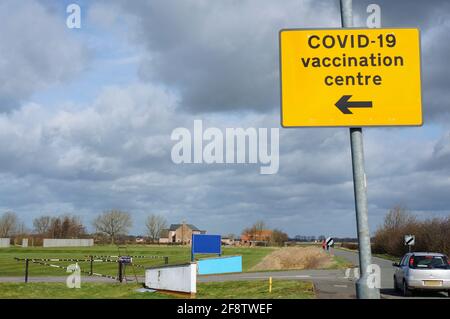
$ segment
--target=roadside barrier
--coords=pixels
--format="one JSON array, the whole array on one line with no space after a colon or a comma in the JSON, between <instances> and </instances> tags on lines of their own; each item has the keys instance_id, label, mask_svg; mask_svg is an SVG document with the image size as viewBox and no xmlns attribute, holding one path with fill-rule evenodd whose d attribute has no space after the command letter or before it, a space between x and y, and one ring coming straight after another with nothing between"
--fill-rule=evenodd
<instances>
[{"instance_id":1,"label":"roadside barrier","mask_svg":"<svg viewBox=\"0 0 450 319\"><path fill-rule=\"evenodd\" d=\"M128 264L138 268L147 268L147 266L132 263L132 258L143 259L145 258L150 259L164 259L164 264L167 265L169 261L168 256L142 256L144 255L136 256L105 256L89 255L88 258L83 259L73 258L23 258L13 257L17 261L25 261L25 276L24 280L27 284L29 275L29 263L39 264L39 265L67 270L67 267L49 263L50 262L90 262L90 271L81 271L81 273L91 276L94 276L112 279L121 282L125 279L126 281L128 280L125 276L125 269ZM117 263L118 265L118 276L114 276L97 273L93 271L93 265L98 262Z\"/></svg>"},{"instance_id":2,"label":"roadside barrier","mask_svg":"<svg viewBox=\"0 0 450 319\"><path fill-rule=\"evenodd\" d=\"M33 263L51 267L56 268L67 270L67 267L65 267L60 265L50 264L40 260L32 259L25 259L26 262L30 261ZM80 269L80 272L91 276L95 276L112 279L114 280L118 280L118 277L107 275L91 272L84 271ZM62 260L52 260L55 261L84 261L82 260L69 259L66 259ZM28 276L28 267L27 265L26 278L25 282L27 282Z\"/></svg>"},{"instance_id":3,"label":"roadside barrier","mask_svg":"<svg viewBox=\"0 0 450 319\"><path fill-rule=\"evenodd\" d=\"M149 255L148 256L142 255L133 255L127 257L136 258L155 259L163 259L168 258L167 256L163 256ZM92 257L97 258L118 258L122 256L114 255L92 255ZM87 255L84 257L91 257L91 255Z\"/></svg>"}]
</instances>

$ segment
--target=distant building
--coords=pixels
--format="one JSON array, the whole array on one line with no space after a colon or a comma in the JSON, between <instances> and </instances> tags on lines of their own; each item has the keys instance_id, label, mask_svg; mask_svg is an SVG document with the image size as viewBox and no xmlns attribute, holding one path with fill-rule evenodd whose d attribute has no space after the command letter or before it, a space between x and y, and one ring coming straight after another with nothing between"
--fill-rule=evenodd
<instances>
[{"instance_id":1,"label":"distant building","mask_svg":"<svg viewBox=\"0 0 450 319\"><path fill-rule=\"evenodd\" d=\"M183 224L171 224L169 229L162 229L160 236L159 243L164 243L171 244L169 243L189 244L191 243L192 235L195 234L205 234L206 231L198 229L197 227L191 224L181 223Z\"/></svg>"},{"instance_id":2,"label":"distant building","mask_svg":"<svg viewBox=\"0 0 450 319\"><path fill-rule=\"evenodd\" d=\"M267 245L269 242L272 236L273 231L271 230L260 230L262 231L258 231L243 233L241 236L241 245L245 245L254 246L260 244Z\"/></svg>"},{"instance_id":3,"label":"distant building","mask_svg":"<svg viewBox=\"0 0 450 319\"><path fill-rule=\"evenodd\" d=\"M144 243L145 241L145 240L142 236L138 236L138 238L137 236L135 240L136 242L137 243Z\"/></svg>"},{"instance_id":4,"label":"distant building","mask_svg":"<svg viewBox=\"0 0 450 319\"><path fill-rule=\"evenodd\" d=\"M222 237L221 240L221 244L224 245L231 246L236 244L236 240L234 238Z\"/></svg>"}]
</instances>

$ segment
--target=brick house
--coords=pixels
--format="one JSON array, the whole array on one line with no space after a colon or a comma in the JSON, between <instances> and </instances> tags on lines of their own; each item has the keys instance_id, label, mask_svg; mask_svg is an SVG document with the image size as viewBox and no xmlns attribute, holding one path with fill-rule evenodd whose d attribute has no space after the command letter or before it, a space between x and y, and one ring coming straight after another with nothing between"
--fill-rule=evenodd
<instances>
[{"instance_id":1,"label":"brick house","mask_svg":"<svg viewBox=\"0 0 450 319\"><path fill-rule=\"evenodd\" d=\"M261 244L267 245L269 242L272 236L273 231L271 230L260 230L262 231L249 232L243 233L241 236L241 245L246 245L251 246L256 245L260 243Z\"/></svg>"},{"instance_id":2,"label":"brick house","mask_svg":"<svg viewBox=\"0 0 450 319\"><path fill-rule=\"evenodd\" d=\"M169 243L191 244L192 234L205 234L206 231L198 229L197 227L191 224L181 223L183 224L171 224L169 228L161 231L159 242L162 243Z\"/></svg>"}]
</instances>

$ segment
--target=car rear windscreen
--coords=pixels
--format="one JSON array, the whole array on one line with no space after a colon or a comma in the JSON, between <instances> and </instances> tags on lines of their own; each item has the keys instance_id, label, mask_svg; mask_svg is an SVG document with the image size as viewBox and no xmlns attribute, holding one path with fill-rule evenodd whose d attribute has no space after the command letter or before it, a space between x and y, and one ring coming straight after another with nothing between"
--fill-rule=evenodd
<instances>
[{"instance_id":1,"label":"car rear windscreen","mask_svg":"<svg viewBox=\"0 0 450 319\"><path fill-rule=\"evenodd\" d=\"M419 269L426 269L435 268L446 269L450 269L447 259L445 256L444 256L422 255L424 256L414 256L414 260L413 267Z\"/></svg>"}]
</instances>

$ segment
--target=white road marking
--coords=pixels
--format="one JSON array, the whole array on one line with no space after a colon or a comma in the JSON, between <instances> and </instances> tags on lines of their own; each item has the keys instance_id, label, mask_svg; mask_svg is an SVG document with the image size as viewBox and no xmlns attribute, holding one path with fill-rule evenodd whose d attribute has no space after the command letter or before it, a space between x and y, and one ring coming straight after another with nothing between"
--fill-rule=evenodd
<instances>
[{"instance_id":1,"label":"white road marking","mask_svg":"<svg viewBox=\"0 0 450 319\"><path fill-rule=\"evenodd\" d=\"M346 285L335 285L337 284L333 285L334 287L343 288L348 288L348 286Z\"/></svg>"}]
</instances>

